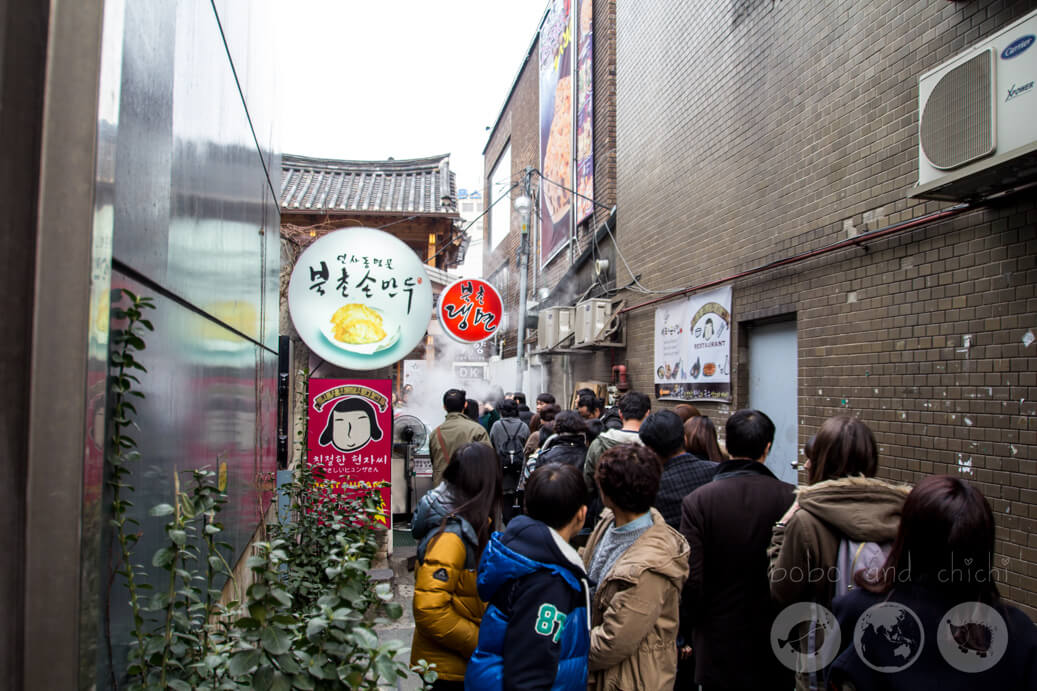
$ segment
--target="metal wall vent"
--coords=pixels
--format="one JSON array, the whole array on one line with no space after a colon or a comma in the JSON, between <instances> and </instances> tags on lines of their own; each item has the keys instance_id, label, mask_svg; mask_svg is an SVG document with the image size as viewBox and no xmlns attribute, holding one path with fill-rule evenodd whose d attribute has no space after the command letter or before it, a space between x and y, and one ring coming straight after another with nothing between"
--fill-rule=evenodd
<instances>
[{"instance_id":1,"label":"metal wall vent","mask_svg":"<svg viewBox=\"0 0 1037 691\"><path fill-rule=\"evenodd\" d=\"M988 48L959 66L947 72L932 91L923 110L920 126L920 142L923 153L933 167L946 170L961 166L992 153L996 147L995 87L994 70L996 56L994 48Z\"/></svg>"}]
</instances>

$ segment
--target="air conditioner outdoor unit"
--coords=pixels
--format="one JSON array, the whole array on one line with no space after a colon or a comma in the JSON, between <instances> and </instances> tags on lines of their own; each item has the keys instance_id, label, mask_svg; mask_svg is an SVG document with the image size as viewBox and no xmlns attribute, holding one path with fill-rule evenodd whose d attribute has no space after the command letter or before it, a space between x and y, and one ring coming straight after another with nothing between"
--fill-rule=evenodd
<instances>
[{"instance_id":1,"label":"air conditioner outdoor unit","mask_svg":"<svg viewBox=\"0 0 1037 691\"><path fill-rule=\"evenodd\" d=\"M574 307L550 307L541 310L538 319L537 341L538 349L545 350L554 348L573 332Z\"/></svg>"},{"instance_id":2,"label":"air conditioner outdoor unit","mask_svg":"<svg viewBox=\"0 0 1037 691\"><path fill-rule=\"evenodd\" d=\"M584 345L593 343L607 324L611 316L611 301L604 299L592 299L578 303L575 308L575 345Z\"/></svg>"},{"instance_id":3,"label":"air conditioner outdoor unit","mask_svg":"<svg viewBox=\"0 0 1037 691\"><path fill-rule=\"evenodd\" d=\"M981 199L1037 180L1037 77L1037 12L1033 12L989 38L919 77L919 181L911 196L931 199L950 200Z\"/></svg>"}]
</instances>

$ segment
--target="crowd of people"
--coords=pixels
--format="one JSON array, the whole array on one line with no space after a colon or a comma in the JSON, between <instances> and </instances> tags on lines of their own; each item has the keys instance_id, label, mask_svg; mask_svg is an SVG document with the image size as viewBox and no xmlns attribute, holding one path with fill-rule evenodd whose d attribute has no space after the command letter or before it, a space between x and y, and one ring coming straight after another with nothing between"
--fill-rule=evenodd
<instances>
[{"instance_id":1,"label":"crowd of people","mask_svg":"<svg viewBox=\"0 0 1037 691\"><path fill-rule=\"evenodd\" d=\"M1037 689L1037 631L1024 613L1000 599L994 566L995 528L990 505L976 488L958 477L930 476L911 487L880 478L878 445L866 423L845 415L827 419L804 447L806 483L799 488L778 479L765 464L776 434L774 424L762 410L739 410L726 418L722 443L713 422L689 404L652 412L649 396L629 391L610 409L589 390L577 392L571 410L563 410L549 393L538 396L534 413L521 394L510 394L491 410L471 410L465 392L452 388L442 397L447 420L430 435L435 485L419 502L411 526L418 543L412 658L436 665L436 689L749 689ZM904 630L873 615L877 606L908 608L918 627ZM975 655L976 665L956 664L944 649L949 630L953 647ZM950 616L963 611L995 613L991 625ZM858 636L862 622L877 628L887 648Z\"/></svg>"}]
</instances>

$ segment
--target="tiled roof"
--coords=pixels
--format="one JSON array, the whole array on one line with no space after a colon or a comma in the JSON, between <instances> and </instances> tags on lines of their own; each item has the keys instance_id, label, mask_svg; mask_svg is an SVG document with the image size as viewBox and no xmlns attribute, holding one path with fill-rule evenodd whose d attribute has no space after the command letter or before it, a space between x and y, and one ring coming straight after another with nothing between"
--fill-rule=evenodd
<instances>
[{"instance_id":1,"label":"tiled roof","mask_svg":"<svg viewBox=\"0 0 1037 691\"><path fill-rule=\"evenodd\" d=\"M284 213L319 213L428 214L456 216L455 175L449 169L449 154L418 159L375 161L356 161L321 159L285 154L282 158L281 206ZM444 204L443 197L448 197L448 203Z\"/></svg>"}]
</instances>

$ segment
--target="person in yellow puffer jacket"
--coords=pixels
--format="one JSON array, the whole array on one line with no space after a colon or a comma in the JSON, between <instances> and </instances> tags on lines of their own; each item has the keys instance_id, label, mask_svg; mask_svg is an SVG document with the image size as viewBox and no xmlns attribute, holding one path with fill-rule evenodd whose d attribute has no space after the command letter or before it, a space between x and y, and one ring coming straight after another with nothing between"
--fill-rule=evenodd
<instances>
[{"instance_id":1,"label":"person in yellow puffer jacket","mask_svg":"<svg viewBox=\"0 0 1037 691\"><path fill-rule=\"evenodd\" d=\"M442 483L427 493L418 504L412 524L412 535L419 541L413 610L415 626L411 649L411 664L423 660L434 665L438 677L432 689L462 689L468 660L476 648L480 622L486 606L477 593L477 565L492 532L499 509L501 493L501 472L496 453L483 443L468 443L454 452L444 472Z\"/></svg>"}]
</instances>

